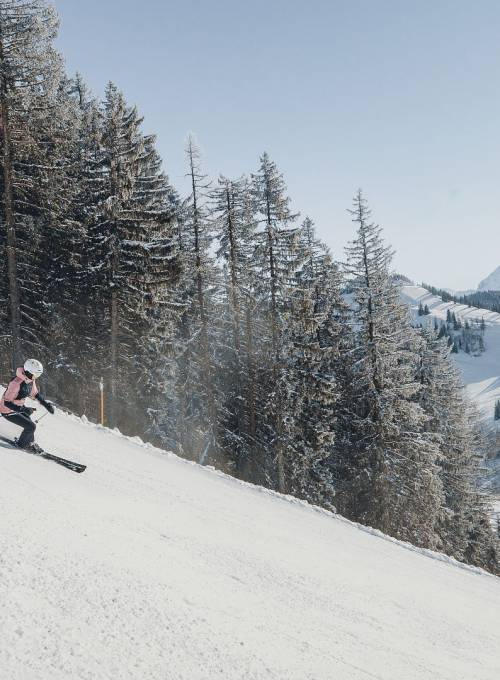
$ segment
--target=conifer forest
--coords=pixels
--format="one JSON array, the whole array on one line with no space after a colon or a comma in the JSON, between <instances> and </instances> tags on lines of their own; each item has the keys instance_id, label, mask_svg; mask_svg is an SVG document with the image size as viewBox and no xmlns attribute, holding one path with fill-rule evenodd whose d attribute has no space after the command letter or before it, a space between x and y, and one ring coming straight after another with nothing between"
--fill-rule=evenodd
<instances>
[{"instance_id":1,"label":"conifer forest","mask_svg":"<svg viewBox=\"0 0 500 680\"><path fill-rule=\"evenodd\" d=\"M464 329L422 327L412 323L393 274L391 247L386 243L363 191L353 188L353 197L346 196L346 220L352 220L352 239L345 252L333 254L316 236L313 218L293 212L284 174L265 150L255 149L255 166L234 177L208 177L194 135L185 142L185 166L191 192L179 194L165 173L169 160L161 158L139 110L127 101L118 83L109 82L102 100L91 93L83 76L66 73L62 55L53 48L59 22L54 7L42 0L1 0L0 5L0 350L0 381L4 385L27 356L37 357L45 366L42 389L61 408L99 422L99 381L104 379L105 425L138 436L178 455L331 510L393 536L500 574L500 545L488 519L486 500L475 484L481 460L481 436L474 412L463 394L460 376L450 355L460 342L480 351L481 333L464 336Z\"/></svg>"}]
</instances>

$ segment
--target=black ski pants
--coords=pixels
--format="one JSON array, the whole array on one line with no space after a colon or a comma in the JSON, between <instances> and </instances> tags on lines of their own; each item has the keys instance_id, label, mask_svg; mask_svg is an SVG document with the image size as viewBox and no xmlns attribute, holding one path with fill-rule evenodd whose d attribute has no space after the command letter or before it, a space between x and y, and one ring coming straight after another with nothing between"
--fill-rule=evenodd
<instances>
[{"instance_id":1,"label":"black ski pants","mask_svg":"<svg viewBox=\"0 0 500 680\"><path fill-rule=\"evenodd\" d=\"M18 440L18 444L21 448L25 448L34 442L34 436L36 425L30 418L28 415L15 412L11 414L2 414L8 421L20 426L24 429Z\"/></svg>"}]
</instances>

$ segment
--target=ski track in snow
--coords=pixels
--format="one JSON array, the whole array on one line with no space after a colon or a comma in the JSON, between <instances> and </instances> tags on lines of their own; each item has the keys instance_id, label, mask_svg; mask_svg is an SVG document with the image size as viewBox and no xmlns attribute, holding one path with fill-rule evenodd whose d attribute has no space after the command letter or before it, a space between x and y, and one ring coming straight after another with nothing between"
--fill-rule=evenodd
<instances>
[{"instance_id":1,"label":"ski track in snow","mask_svg":"<svg viewBox=\"0 0 500 680\"><path fill-rule=\"evenodd\" d=\"M0 445L0 680L260 680L497 680L500 666L498 619L500 608L500 580L450 558L410 546L302 502L236 480L105 429L61 413L40 422L37 439L48 451L89 465L81 476L46 461ZM15 428L0 420L0 433L11 436Z\"/></svg>"}]
</instances>

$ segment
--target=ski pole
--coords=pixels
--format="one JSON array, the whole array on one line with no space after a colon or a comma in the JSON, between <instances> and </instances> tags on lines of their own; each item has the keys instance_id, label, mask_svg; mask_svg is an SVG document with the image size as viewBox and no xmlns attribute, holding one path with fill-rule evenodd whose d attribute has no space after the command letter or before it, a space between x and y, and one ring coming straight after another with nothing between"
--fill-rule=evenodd
<instances>
[{"instance_id":1,"label":"ski pole","mask_svg":"<svg viewBox=\"0 0 500 680\"><path fill-rule=\"evenodd\" d=\"M43 419L47 414L47 412L45 413L36 420L35 419L35 423L37 423L38 424L42 418Z\"/></svg>"},{"instance_id":2,"label":"ski pole","mask_svg":"<svg viewBox=\"0 0 500 680\"><path fill-rule=\"evenodd\" d=\"M104 426L104 382L102 376L99 383L100 395L100 415L101 425Z\"/></svg>"}]
</instances>

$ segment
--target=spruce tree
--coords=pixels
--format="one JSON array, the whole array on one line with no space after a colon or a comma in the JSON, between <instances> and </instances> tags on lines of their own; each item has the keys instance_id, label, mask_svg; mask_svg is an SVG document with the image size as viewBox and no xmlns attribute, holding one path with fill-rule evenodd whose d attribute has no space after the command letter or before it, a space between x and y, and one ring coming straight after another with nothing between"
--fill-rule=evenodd
<instances>
[{"instance_id":1,"label":"spruce tree","mask_svg":"<svg viewBox=\"0 0 500 680\"><path fill-rule=\"evenodd\" d=\"M334 443L338 392L337 375L339 363L343 360L347 345L348 328L346 304L342 295L342 281L338 267L331 260L330 253L324 244L316 238L313 221L306 217L299 232L296 247L301 254L302 266L296 274L291 296L292 304L287 331L289 339L286 370L288 399L285 429L288 440L285 457L285 473L287 492L326 507L333 508L334 486L332 455Z\"/></svg>"},{"instance_id":2,"label":"spruce tree","mask_svg":"<svg viewBox=\"0 0 500 680\"><path fill-rule=\"evenodd\" d=\"M55 195L50 193L52 168L58 160L52 157L51 132L57 106L57 89L62 74L60 58L52 47L57 28L57 18L54 10L42 0L13 0L0 6L0 112L2 123L2 144L0 153L2 194L1 219L5 226L0 239L2 286L0 298L6 301L4 322L8 320L10 331L10 347L14 366L20 362L25 351L43 346L43 280L37 248L49 231L51 222L51 200Z\"/></svg>"},{"instance_id":3,"label":"spruce tree","mask_svg":"<svg viewBox=\"0 0 500 680\"><path fill-rule=\"evenodd\" d=\"M89 206L82 188L85 184L82 161L82 111L79 98L76 94L78 79L63 78L59 87L53 123L52 160L53 165L50 203L51 224L40 246L40 253L44 264L41 268L45 290L45 351L48 367L58 369L47 371L46 389L59 396L69 408L79 413L85 413L86 376L87 358L95 354L95 346L85 342L91 315L87 307L88 296L85 283L85 255L87 248L87 230L84 216Z\"/></svg>"},{"instance_id":4,"label":"spruce tree","mask_svg":"<svg viewBox=\"0 0 500 680\"><path fill-rule=\"evenodd\" d=\"M144 392L153 398L145 379L144 362L151 364L149 339L162 327L169 312L165 303L166 288L175 277L177 266L173 236L173 221L170 186L160 167L160 160L154 146L154 137L141 132L142 121L134 107L129 107L119 89L111 83L107 87L101 115L101 127L92 174L98 181L97 201L90 217L88 266L91 274L92 302L95 312L97 339L105 349L108 414L109 425L147 422L146 403L139 395Z\"/></svg>"},{"instance_id":5,"label":"spruce tree","mask_svg":"<svg viewBox=\"0 0 500 680\"><path fill-rule=\"evenodd\" d=\"M492 531L485 532L487 513L485 502L476 489L479 477L478 430L474 428L473 415L463 395L462 384L457 367L449 356L449 349L443 341L430 331L422 330L423 343L418 374L422 387L418 400L429 417L425 431L432 433L439 445L440 454L438 460L444 497L444 512L439 515L436 527L440 538L442 551L459 559L470 562L494 571L500 567L494 564L498 549Z\"/></svg>"},{"instance_id":6,"label":"spruce tree","mask_svg":"<svg viewBox=\"0 0 500 680\"><path fill-rule=\"evenodd\" d=\"M258 392L255 367L255 312L256 308L255 291L258 276L255 266L254 257L256 224L249 180L243 177L233 181L221 176L211 195L215 233L218 243L217 257L222 264L223 298L224 311L221 320L224 329L220 349L217 353L219 361L217 386L221 416L219 426L219 436L225 462L231 465L234 473L245 478L252 478L251 469L255 466L257 417L256 408L256 396Z\"/></svg>"},{"instance_id":7,"label":"spruce tree","mask_svg":"<svg viewBox=\"0 0 500 680\"><path fill-rule=\"evenodd\" d=\"M218 341L218 316L220 312L218 297L220 281L211 250L214 236L208 201L210 183L201 166L201 153L191 135L186 145L187 175L191 189L190 194L180 207L179 213L177 237L181 269L181 273L176 290L176 300L182 315L173 342L176 357L175 368L175 398L168 436L174 439L173 448L180 454L203 463L218 463L218 409L216 383L216 359L214 351Z\"/></svg>"},{"instance_id":8,"label":"spruce tree","mask_svg":"<svg viewBox=\"0 0 500 680\"><path fill-rule=\"evenodd\" d=\"M260 406L268 417L264 427L264 437L268 442L273 453L264 464L262 472L266 478L282 492L286 492L285 461L286 435L284 429L286 386L285 364L286 360L285 337L284 331L290 308L290 285L293 272L300 266L299 255L294 249L296 230L290 227L297 216L291 212L284 179L274 163L265 152L260 160L260 168L252 177L252 186L258 223L261 227L255 255L261 272L260 283L256 292L259 306L263 313L263 319L268 337L268 354L263 359L269 367L267 373L268 385L264 404Z\"/></svg>"},{"instance_id":9,"label":"spruce tree","mask_svg":"<svg viewBox=\"0 0 500 680\"><path fill-rule=\"evenodd\" d=\"M355 197L351 216L358 229L356 238L347 249L347 271L353 296L353 323L355 331L355 345L344 363L346 387L339 412L336 449L337 503L340 510L349 517L416 544L432 547L438 544L435 526L442 502L442 488L437 472L437 444L424 433L426 416L416 400L420 387L415 378L419 342L416 333L411 327L406 307L400 302L399 292L390 275L392 252L382 241L380 227L371 221L371 214L360 190Z\"/></svg>"}]
</instances>

